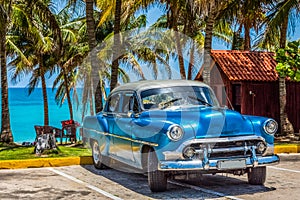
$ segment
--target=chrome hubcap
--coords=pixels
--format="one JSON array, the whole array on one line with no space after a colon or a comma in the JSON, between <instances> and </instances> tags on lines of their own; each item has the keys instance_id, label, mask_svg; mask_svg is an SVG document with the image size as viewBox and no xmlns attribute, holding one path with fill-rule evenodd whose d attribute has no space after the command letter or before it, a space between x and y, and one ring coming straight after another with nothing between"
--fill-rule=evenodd
<instances>
[{"instance_id":1,"label":"chrome hubcap","mask_svg":"<svg viewBox=\"0 0 300 200\"><path fill-rule=\"evenodd\" d=\"M99 161L99 156L100 152L99 151L98 144L96 141L93 145L93 158L95 163L98 163Z\"/></svg>"}]
</instances>

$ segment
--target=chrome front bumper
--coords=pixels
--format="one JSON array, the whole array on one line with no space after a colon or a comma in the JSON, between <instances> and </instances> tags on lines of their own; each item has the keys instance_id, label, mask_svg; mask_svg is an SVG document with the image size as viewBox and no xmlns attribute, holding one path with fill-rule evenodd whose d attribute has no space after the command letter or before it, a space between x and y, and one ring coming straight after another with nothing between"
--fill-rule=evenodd
<instances>
[{"instance_id":1,"label":"chrome front bumper","mask_svg":"<svg viewBox=\"0 0 300 200\"><path fill-rule=\"evenodd\" d=\"M163 171L186 170L220 170L224 171L229 170L235 170L244 169L250 167L264 166L273 164L277 164L279 161L279 157L276 155L270 155L272 156L255 157L253 160L253 157L244 158L228 159L220 159L214 160L216 159L208 160L194 160L166 161L160 161L159 164L158 169Z\"/></svg>"}]
</instances>

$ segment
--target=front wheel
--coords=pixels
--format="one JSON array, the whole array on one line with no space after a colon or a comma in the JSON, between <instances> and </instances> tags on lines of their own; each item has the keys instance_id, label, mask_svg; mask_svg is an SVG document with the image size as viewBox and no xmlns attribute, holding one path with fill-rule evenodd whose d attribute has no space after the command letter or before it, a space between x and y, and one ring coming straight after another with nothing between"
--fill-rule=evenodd
<instances>
[{"instance_id":1,"label":"front wheel","mask_svg":"<svg viewBox=\"0 0 300 200\"><path fill-rule=\"evenodd\" d=\"M263 185L265 183L266 177L266 167L257 167L255 168L250 168L248 172L248 183L254 185Z\"/></svg>"},{"instance_id":2,"label":"front wheel","mask_svg":"<svg viewBox=\"0 0 300 200\"><path fill-rule=\"evenodd\" d=\"M92 154L94 167L97 169L103 169L104 167L103 163L101 162L102 160L101 152L100 152L98 143L97 141L93 141L92 144Z\"/></svg>"},{"instance_id":3,"label":"front wheel","mask_svg":"<svg viewBox=\"0 0 300 200\"><path fill-rule=\"evenodd\" d=\"M158 170L158 161L155 152L152 150L151 149L148 153L148 163L147 161L148 167L147 166L148 172L148 184L152 192L161 192L166 191L167 187L167 177L165 173L161 171Z\"/></svg>"}]
</instances>

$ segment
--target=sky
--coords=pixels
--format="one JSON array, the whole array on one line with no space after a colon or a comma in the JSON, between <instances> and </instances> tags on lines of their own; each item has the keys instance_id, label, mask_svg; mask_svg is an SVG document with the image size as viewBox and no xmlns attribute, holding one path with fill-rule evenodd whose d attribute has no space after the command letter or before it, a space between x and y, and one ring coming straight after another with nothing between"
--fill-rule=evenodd
<instances>
[{"instance_id":1,"label":"sky","mask_svg":"<svg viewBox=\"0 0 300 200\"><path fill-rule=\"evenodd\" d=\"M153 7L149 9L147 13L147 26L151 25L152 24L160 17L163 12L162 12L161 8L155 7ZM10 88L14 88L12 87L18 88L22 88L26 87L30 79L30 74L25 77L19 83L15 84L13 84L10 80L8 84ZM230 48L221 42L215 39L213 39L213 43L212 45L213 49L220 50L226 50ZM289 36L288 40L292 41L295 40L300 39L300 20L299 20L296 25L295 31L294 35L290 36ZM54 80L55 80L56 76L54 74L51 78L48 73L47 75L46 73L47 83L47 87L51 88ZM175 79L176 77L180 78L179 73L178 73L176 74L175 75ZM10 77L10 73L9 71L9 75ZM147 72L144 73L147 74Z\"/></svg>"}]
</instances>

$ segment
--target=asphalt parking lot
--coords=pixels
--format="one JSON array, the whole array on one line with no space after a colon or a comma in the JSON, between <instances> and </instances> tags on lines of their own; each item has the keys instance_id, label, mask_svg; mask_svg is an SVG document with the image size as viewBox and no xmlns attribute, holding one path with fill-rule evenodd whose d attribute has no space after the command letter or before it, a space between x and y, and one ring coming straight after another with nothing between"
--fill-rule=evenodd
<instances>
[{"instance_id":1,"label":"asphalt parking lot","mask_svg":"<svg viewBox=\"0 0 300 200\"><path fill-rule=\"evenodd\" d=\"M146 176L139 174L128 173L117 171L113 169L97 170L91 165L76 165L64 167L19 169L15 170L0 170L0 199L54 199L271 199L300 199L300 160L294 160L290 161L282 161L279 165L267 167L267 180L265 186L255 186L247 184L247 176L234 176L225 174L211 175L206 175L200 179L187 181L189 182L170 181L168 185L168 191L161 193L152 193L148 188Z\"/></svg>"}]
</instances>

